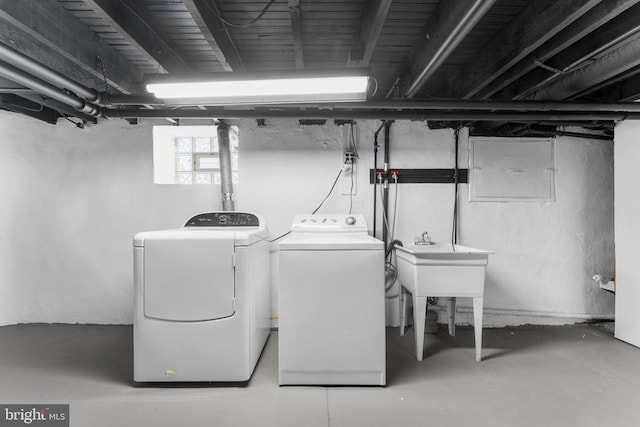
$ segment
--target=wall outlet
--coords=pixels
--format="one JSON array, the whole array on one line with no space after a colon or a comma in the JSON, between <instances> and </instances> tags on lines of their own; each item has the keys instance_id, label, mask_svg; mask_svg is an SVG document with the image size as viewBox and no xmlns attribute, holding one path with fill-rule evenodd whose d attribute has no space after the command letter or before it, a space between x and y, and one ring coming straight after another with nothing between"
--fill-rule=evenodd
<instances>
[{"instance_id":1,"label":"wall outlet","mask_svg":"<svg viewBox=\"0 0 640 427\"><path fill-rule=\"evenodd\" d=\"M354 164L356 159L355 154L355 152L351 151L347 151L345 152L344 153L344 163L347 164Z\"/></svg>"}]
</instances>

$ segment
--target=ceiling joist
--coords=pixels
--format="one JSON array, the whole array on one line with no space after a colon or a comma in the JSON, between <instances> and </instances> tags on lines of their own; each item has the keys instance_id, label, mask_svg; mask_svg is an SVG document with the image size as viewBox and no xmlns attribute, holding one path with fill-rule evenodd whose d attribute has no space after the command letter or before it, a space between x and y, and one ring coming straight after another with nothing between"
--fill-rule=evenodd
<instances>
[{"instance_id":1,"label":"ceiling joist","mask_svg":"<svg viewBox=\"0 0 640 427\"><path fill-rule=\"evenodd\" d=\"M481 52L465 70L466 72L458 74L451 84L451 95L467 99L472 97L514 65L599 3L599 0L553 0L539 1L532 2L494 37L489 42Z\"/></svg>"},{"instance_id":2,"label":"ceiling joist","mask_svg":"<svg viewBox=\"0 0 640 427\"><path fill-rule=\"evenodd\" d=\"M370 0L364 9L361 21L361 26L357 36L356 42L350 53L349 64L350 67L368 67L379 37L385 22L391 6L392 0Z\"/></svg>"},{"instance_id":3,"label":"ceiling joist","mask_svg":"<svg viewBox=\"0 0 640 427\"><path fill-rule=\"evenodd\" d=\"M227 28L221 19L219 10L214 0L183 0L184 4L207 41L217 59L224 71L244 71L244 66L236 44Z\"/></svg>"},{"instance_id":4,"label":"ceiling joist","mask_svg":"<svg viewBox=\"0 0 640 427\"><path fill-rule=\"evenodd\" d=\"M534 99L542 99L559 100L570 99L575 95L617 76L640 65L640 37L629 42L599 58L590 64L564 76L558 79L551 84L542 88L534 94Z\"/></svg>"},{"instance_id":5,"label":"ceiling joist","mask_svg":"<svg viewBox=\"0 0 640 427\"><path fill-rule=\"evenodd\" d=\"M172 46L169 37L163 34L158 23L153 16L140 2L124 0L83 0L91 9L122 37L146 57L160 72L188 72L192 71L186 59Z\"/></svg>"},{"instance_id":6,"label":"ceiling joist","mask_svg":"<svg viewBox=\"0 0 640 427\"><path fill-rule=\"evenodd\" d=\"M517 82L517 87L511 89L511 96L515 99L524 99L531 96L542 87L551 83L564 75L589 63L598 56L620 43L640 33L640 5L636 5L592 33L558 55L545 62L546 68L536 68ZM552 74L549 69L558 70Z\"/></svg>"},{"instance_id":7,"label":"ceiling joist","mask_svg":"<svg viewBox=\"0 0 640 427\"><path fill-rule=\"evenodd\" d=\"M571 46L614 18L618 16L640 2L640 0L601 0L603 1L587 12L553 38L522 60L476 94L476 97L486 99L537 67L540 62L544 62Z\"/></svg>"},{"instance_id":8,"label":"ceiling joist","mask_svg":"<svg viewBox=\"0 0 640 427\"><path fill-rule=\"evenodd\" d=\"M107 43L82 24L65 9L55 1L21 0L0 0L0 19L20 30L24 34L32 38L41 45L46 47L47 51L41 52L43 57L37 59L53 68L60 69L67 66L69 61L81 70L87 72L96 79L102 81L105 76L109 84L124 93L137 93L138 84L142 79L142 72ZM57 61L57 56L64 58L59 64L51 64L52 60ZM21 43L20 39L15 39L17 44ZM50 61L43 60L45 55ZM13 47L19 49L15 44Z\"/></svg>"},{"instance_id":9,"label":"ceiling joist","mask_svg":"<svg viewBox=\"0 0 640 427\"><path fill-rule=\"evenodd\" d=\"M404 96L409 99L415 96L430 77L441 65L490 8L496 0L461 0L441 2L437 11L427 24L424 33L416 43L408 57L411 61L408 65L409 70L405 78L404 87Z\"/></svg>"},{"instance_id":10,"label":"ceiling joist","mask_svg":"<svg viewBox=\"0 0 640 427\"><path fill-rule=\"evenodd\" d=\"M300 0L288 0L288 5L292 30L293 44L293 49L296 69L304 69L304 64L303 35L302 28L302 17L300 5Z\"/></svg>"}]
</instances>

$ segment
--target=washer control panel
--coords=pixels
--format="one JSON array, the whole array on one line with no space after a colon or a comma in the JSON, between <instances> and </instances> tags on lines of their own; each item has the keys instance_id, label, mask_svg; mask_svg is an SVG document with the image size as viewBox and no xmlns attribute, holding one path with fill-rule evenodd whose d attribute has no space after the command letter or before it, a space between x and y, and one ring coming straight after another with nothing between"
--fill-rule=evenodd
<instances>
[{"instance_id":1,"label":"washer control panel","mask_svg":"<svg viewBox=\"0 0 640 427\"><path fill-rule=\"evenodd\" d=\"M255 227L259 226L259 220L257 216L251 213L235 212L211 212L197 215L188 220L184 227Z\"/></svg>"},{"instance_id":2,"label":"washer control panel","mask_svg":"<svg viewBox=\"0 0 640 427\"><path fill-rule=\"evenodd\" d=\"M367 225L363 214L310 214L308 215L296 215L293 220L292 231L328 232L361 231L367 231Z\"/></svg>"}]
</instances>

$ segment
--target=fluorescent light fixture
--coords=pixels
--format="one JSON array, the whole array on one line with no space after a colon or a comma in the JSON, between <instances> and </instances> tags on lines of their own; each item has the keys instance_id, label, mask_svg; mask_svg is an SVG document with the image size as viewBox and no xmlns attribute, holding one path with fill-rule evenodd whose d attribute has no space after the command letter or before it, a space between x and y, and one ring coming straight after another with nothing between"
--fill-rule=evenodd
<instances>
[{"instance_id":1,"label":"fluorescent light fixture","mask_svg":"<svg viewBox=\"0 0 640 427\"><path fill-rule=\"evenodd\" d=\"M180 104L220 105L298 103L329 102L342 102L365 101L366 97L369 77L365 75L347 75L341 76L333 74L326 76L281 76L270 76L254 78L246 78L235 73L224 73L228 79L224 80L219 75L212 79L201 79L182 82L175 81L147 84L147 91L152 93L158 98L167 100L171 103Z\"/></svg>"}]
</instances>

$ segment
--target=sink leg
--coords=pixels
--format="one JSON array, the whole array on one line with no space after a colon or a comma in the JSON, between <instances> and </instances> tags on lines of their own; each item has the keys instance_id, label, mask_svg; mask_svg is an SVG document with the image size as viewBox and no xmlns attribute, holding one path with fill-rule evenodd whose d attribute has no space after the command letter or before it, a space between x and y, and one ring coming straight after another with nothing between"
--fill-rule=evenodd
<instances>
[{"instance_id":1,"label":"sink leg","mask_svg":"<svg viewBox=\"0 0 640 427\"><path fill-rule=\"evenodd\" d=\"M481 361L482 334L483 305L483 298L482 297L478 298L473 298L474 322L475 341L476 355L476 360Z\"/></svg>"},{"instance_id":2,"label":"sink leg","mask_svg":"<svg viewBox=\"0 0 640 427\"><path fill-rule=\"evenodd\" d=\"M414 294L413 297L414 315L414 326L416 346L416 356L418 361L423 361L423 356L424 335L425 327L425 321L427 302L427 297L419 297Z\"/></svg>"},{"instance_id":3,"label":"sink leg","mask_svg":"<svg viewBox=\"0 0 640 427\"><path fill-rule=\"evenodd\" d=\"M448 331L450 336L455 336L455 323L456 297L447 297L447 304L448 326Z\"/></svg>"},{"instance_id":4,"label":"sink leg","mask_svg":"<svg viewBox=\"0 0 640 427\"><path fill-rule=\"evenodd\" d=\"M405 334L406 321L407 311L407 293L406 289L402 286L400 286L399 310L400 318L400 336L404 336Z\"/></svg>"}]
</instances>

